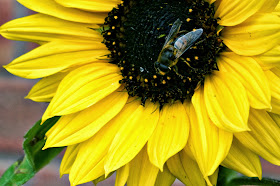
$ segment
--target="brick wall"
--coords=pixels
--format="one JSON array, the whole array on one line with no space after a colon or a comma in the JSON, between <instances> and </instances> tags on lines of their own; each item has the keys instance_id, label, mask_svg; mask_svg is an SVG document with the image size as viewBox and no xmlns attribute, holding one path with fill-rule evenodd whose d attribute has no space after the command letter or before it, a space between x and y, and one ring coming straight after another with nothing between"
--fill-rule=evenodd
<instances>
[{"instance_id":1,"label":"brick wall","mask_svg":"<svg viewBox=\"0 0 280 186\"><path fill-rule=\"evenodd\" d=\"M0 113L0 176L6 168L23 155L22 148L23 136L27 131L42 115L47 105L43 103L35 103L29 100L25 100L24 98L32 86L36 81L34 80L27 80L13 76L7 72L1 66L7 64L13 59L18 56L33 48L35 45L30 43L10 41L5 39L0 36ZM54 160L51 164L44 168L31 180L25 185L28 186L63 186L69 185L67 175L60 179L59 176L59 166L62 154L60 157ZM0 25L14 18L23 16L33 13L17 3L16 0L0 0ZM280 177L280 168L263 161L264 176ZM99 184L99 186L106 185L113 185L114 178L112 175L112 179L108 180L103 183ZM93 185L89 183L83 185ZM182 185L178 183L175 185Z\"/></svg>"}]
</instances>

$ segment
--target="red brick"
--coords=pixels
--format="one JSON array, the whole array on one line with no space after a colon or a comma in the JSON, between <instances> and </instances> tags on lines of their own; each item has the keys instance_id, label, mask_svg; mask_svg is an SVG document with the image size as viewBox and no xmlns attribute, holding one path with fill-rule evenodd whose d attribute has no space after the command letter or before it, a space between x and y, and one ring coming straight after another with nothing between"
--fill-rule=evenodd
<instances>
[{"instance_id":1,"label":"red brick","mask_svg":"<svg viewBox=\"0 0 280 186\"><path fill-rule=\"evenodd\" d=\"M40 119L47 105L43 103L36 103L30 100L24 99L30 89L35 82L36 81L25 80L18 78L11 77L13 78L1 78L0 81L0 143L0 151L18 151L22 148L21 145L23 138L24 134L32 127L34 123Z\"/></svg>"}]
</instances>

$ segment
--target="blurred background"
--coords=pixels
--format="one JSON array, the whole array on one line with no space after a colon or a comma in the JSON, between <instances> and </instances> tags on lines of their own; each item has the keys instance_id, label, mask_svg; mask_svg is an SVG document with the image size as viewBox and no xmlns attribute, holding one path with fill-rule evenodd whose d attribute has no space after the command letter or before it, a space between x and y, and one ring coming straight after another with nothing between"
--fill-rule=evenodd
<instances>
[{"instance_id":1,"label":"blurred background","mask_svg":"<svg viewBox=\"0 0 280 186\"><path fill-rule=\"evenodd\" d=\"M2 66L7 64L17 57L33 49L36 45L31 43L14 41L7 40L0 36L0 177L11 164L22 156L23 156L22 145L24 135L33 124L40 119L47 105L46 103L37 103L24 99L30 89L36 82L36 80L27 80L9 74ZM44 168L31 180L24 186L69 186L68 176L59 177L59 168L61 159L64 154L60 154L57 158L52 161L49 165ZM33 12L25 8L14 0L0 0L0 25L10 20L32 14ZM280 179L280 167L275 166L265 161L262 161L263 171L263 176L271 177ZM105 186L113 185L114 181L114 175L112 178L97 185L101 186ZM85 186L92 185L92 183L88 183L83 185ZM181 185L180 183L176 182L177 186Z\"/></svg>"}]
</instances>

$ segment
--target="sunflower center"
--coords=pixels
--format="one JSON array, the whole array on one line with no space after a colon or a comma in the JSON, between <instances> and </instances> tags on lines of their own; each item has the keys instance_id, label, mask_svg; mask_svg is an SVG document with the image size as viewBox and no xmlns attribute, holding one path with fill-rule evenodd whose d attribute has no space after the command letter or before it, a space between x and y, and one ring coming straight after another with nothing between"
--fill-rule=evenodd
<instances>
[{"instance_id":1,"label":"sunflower center","mask_svg":"<svg viewBox=\"0 0 280 186\"><path fill-rule=\"evenodd\" d=\"M224 45L217 34L217 19L214 18L214 5L211 5L203 0L140 0L134 1L128 0L124 0L118 7L113 9L106 18L102 34L104 38L104 43L111 52L110 56L111 62L119 66L123 77L120 83L124 85L129 95L132 97L136 96L141 98L143 105L147 99L153 102L158 102L162 105L169 102L173 102L179 100L183 101L191 98L197 86L203 84L205 76L217 69L216 58L218 53L224 49ZM186 36L186 33L202 28L203 32L188 50L183 51L189 43L174 47L176 41L184 41L183 37L190 39L195 35L195 31ZM167 39L172 26L172 25L180 23L180 29ZM179 52L184 53L180 56L175 54ZM163 52L163 48L167 48ZM169 40L168 44L164 45Z\"/></svg>"}]
</instances>

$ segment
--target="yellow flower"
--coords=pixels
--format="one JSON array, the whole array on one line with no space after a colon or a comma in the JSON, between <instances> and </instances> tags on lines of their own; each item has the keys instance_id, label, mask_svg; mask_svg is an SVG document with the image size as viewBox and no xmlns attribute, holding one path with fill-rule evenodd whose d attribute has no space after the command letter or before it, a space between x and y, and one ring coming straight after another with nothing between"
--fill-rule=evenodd
<instances>
[{"instance_id":1,"label":"yellow flower","mask_svg":"<svg viewBox=\"0 0 280 186\"><path fill-rule=\"evenodd\" d=\"M259 156L276 165L280 165L280 68L280 35L279 0L210 0L206 2L199 0L158 1L106 0L43 0L18 0L21 4L39 13L11 21L0 27L0 34L9 39L34 42L40 44L38 48L16 59L4 68L20 77L33 79L42 78L31 90L27 98L40 102L51 102L41 119L44 121L54 116L62 116L59 120L46 134L47 140L44 148L68 146L61 165L61 175L68 174L72 186L94 180L95 184L113 173L117 172L116 185L171 185L176 177L187 185L210 185L216 183L219 164L232 169L250 177L262 177ZM171 26L178 18L183 22L180 30L204 29L201 38L185 53L176 65L170 65L165 75L157 74L154 65L162 49L165 37L169 33ZM159 60L165 66L169 65Z\"/></svg>"}]
</instances>

